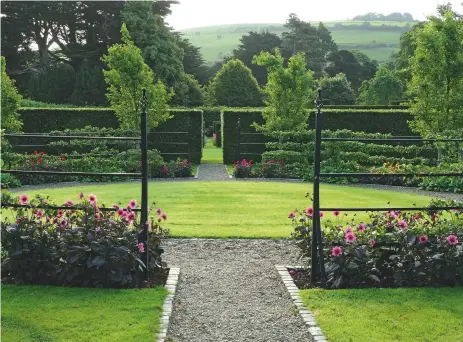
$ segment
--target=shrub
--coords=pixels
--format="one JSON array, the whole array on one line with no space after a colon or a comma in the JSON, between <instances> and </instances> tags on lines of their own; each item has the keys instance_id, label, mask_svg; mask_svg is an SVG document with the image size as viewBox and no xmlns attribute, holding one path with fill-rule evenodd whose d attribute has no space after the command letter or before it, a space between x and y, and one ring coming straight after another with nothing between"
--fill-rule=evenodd
<instances>
[{"instance_id":1,"label":"shrub","mask_svg":"<svg viewBox=\"0 0 463 342\"><path fill-rule=\"evenodd\" d=\"M260 176L264 178L284 178L286 177L286 173L285 166L283 162L279 160L269 160L268 162L264 161L258 166L260 166L259 171Z\"/></svg>"},{"instance_id":2,"label":"shrub","mask_svg":"<svg viewBox=\"0 0 463 342\"><path fill-rule=\"evenodd\" d=\"M319 80L319 85L322 89L322 96L324 100L324 104L331 105L345 105L354 104L356 101L356 97L355 92L351 85L351 84L343 73L339 73L334 77L324 77Z\"/></svg>"},{"instance_id":3,"label":"shrub","mask_svg":"<svg viewBox=\"0 0 463 342\"><path fill-rule=\"evenodd\" d=\"M2 282L10 282L18 284L64 285L88 287L110 287L123 288L138 287L139 271L146 267L140 258L142 252L146 246L137 242L142 228L136 218L137 214L132 210L137 204L133 199L126 208L121 203L112 205L119 211L103 211L104 205L98 205L95 195L89 195L88 202L81 193L81 200L75 205L69 200L62 206L70 206L68 210L49 209L48 205L55 205L52 201L39 195L29 201L27 195L23 194L16 198L4 192L2 198L3 203L28 204L29 208L14 208L15 219L11 222L8 217L4 217L1 223L2 251L8 255L2 259ZM161 225L162 217L151 217L148 241L149 273L158 272L165 264L161 261L162 250L160 246L161 240L167 232Z\"/></svg>"},{"instance_id":4,"label":"shrub","mask_svg":"<svg viewBox=\"0 0 463 342\"><path fill-rule=\"evenodd\" d=\"M334 212L331 220L326 212L322 219L323 227L322 237L324 245L323 254L326 270L326 286L330 288L385 287L420 286L463 286L463 248L461 244L463 240L463 215L461 211L444 211L432 209L444 206L463 206L463 204L452 201L432 200L427 211L371 213L367 222L354 225L354 219L345 221L343 213ZM312 208L308 207L305 211L294 211L289 214L295 229L293 235L304 259L310 266L311 256Z\"/></svg>"},{"instance_id":5,"label":"shrub","mask_svg":"<svg viewBox=\"0 0 463 342\"><path fill-rule=\"evenodd\" d=\"M251 177L252 163L252 161L248 161L245 159L240 160L242 161L236 161L234 165L233 177L237 178L247 178Z\"/></svg>"},{"instance_id":6,"label":"shrub","mask_svg":"<svg viewBox=\"0 0 463 342\"><path fill-rule=\"evenodd\" d=\"M372 105L387 105L403 98L403 84L395 71L389 69L385 66L383 66L378 69L374 78L364 81L359 89L360 93L358 100L358 103Z\"/></svg>"},{"instance_id":7,"label":"shrub","mask_svg":"<svg viewBox=\"0 0 463 342\"><path fill-rule=\"evenodd\" d=\"M58 63L42 69L31 76L28 81L27 94L32 100L35 100L50 103L70 103L75 83L75 71L69 64L63 63Z\"/></svg>"},{"instance_id":8,"label":"shrub","mask_svg":"<svg viewBox=\"0 0 463 342\"><path fill-rule=\"evenodd\" d=\"M8 130L13 132L17 132L21 130L22 124L18 111L22 98L20 94L17 91L14 85L14 81L10 79L6 72L6 61L4 56L1 56L1 113L2 129Z\"/></svg>"},{"instance_id":9,"label":"shrub","mask_svg":"<svg viewBox=\"0 0 463 342\"><path fill-rule=\"evenodd\" d=\"M14 175L6 173L1 173L0 176L1 188L4 189L12 188L16 188L21 186L21 183Z\"/></svg>"},{"instance_id":10,"label":"shrub","mask_svg":"<svg viewBox=\"0 0 463 342\"><path fill-rule=\"evenodd\" d=\"M106 90L106 85L101 67L97 65L92 66L90 65L83 65L77 73L73 92L71 96L71 102L76 105L81 106L106 106L108 102L105 96Z\"/></svg>"},{"instance_id":11,"label":"shrub","mask_svg":"<svg viewBox=\"0 0 463 342\"><path fill-rule=\"evenodd\" d=\"M207 87L212 105L235 107L249 107L260 106L262 102L260 89L256 80L252 74L251 70L247 67L240 60L234 59L223 65Z\"/></svg>"}]
</instances>

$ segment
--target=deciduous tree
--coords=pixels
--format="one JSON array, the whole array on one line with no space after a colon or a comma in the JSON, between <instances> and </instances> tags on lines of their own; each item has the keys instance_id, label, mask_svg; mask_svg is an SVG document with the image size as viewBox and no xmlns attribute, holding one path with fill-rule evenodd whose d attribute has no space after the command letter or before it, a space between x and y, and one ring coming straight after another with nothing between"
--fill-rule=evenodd
<instances>
[{"instance_id":1,"label":"deciduous tree","mask_svg":"<svg viewBox=\"0 0 463 342\"><path fill-rule=\"evenodd\" d=\"M299 53L289 59L287 68L284 65L284 58L280 53L279 49L275 49L275 53L262 52L254 58L254 63L267 68L268 76L268 81L265 87L265 92L268 96L265 102L266 106L262 115L266 122L262 125L254 124L257 129L265 131L299 131L306 128L309 114L309 108L312 104L314 99L314 91L313 71L307 70L304 53Z\"/></svg>"},{"instance_id":2,"label":"deciduous tree","mask_svg":"<svg viewBox=\"0 0 463 342\"><path fill-rule=\"evenodd\" d=\"M140 129L141 118L140 101L143 88L146 88L149 98L148 125L150 129L169 118L168 107L167 103L172 95L168 93L163 83L159 80L155 83L154 73L144 61L142 55L141 50L131 41L130 36L125 24L123 24L121 30L123 44L115 44L108 49L108 55L103 56L102 60L107 64L109 70L104 70L104 76L106 81L109 86L107 96L110 103L123 128L132 129Z\"/></svg>"}]
</instances>

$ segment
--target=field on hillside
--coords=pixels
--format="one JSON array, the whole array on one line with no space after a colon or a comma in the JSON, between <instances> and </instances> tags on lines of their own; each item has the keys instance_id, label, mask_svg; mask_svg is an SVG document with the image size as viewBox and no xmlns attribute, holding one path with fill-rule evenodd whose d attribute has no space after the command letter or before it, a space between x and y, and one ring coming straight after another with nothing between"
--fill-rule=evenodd
<instances>
[{"instance_id":1,"label":"field on hillside","mask_svg":"<svg viewBox=\"0 0 463 342\"><path fill-rule=\"evenodd\" d=\"M181 30L182 33L195 45L200 47L204 57L207 62L213 62L222 58L227 54L231 54L232 50L238 46L241 36L251 31L256 31L267 30L279 35L287 30L282 24L236 24L234 25L227 25L203 27ZM372 27L370 30L352 29L343 29L337 28L332 31L333 38L341 49L358 49L364 52L371 58L376 59L380 62L384 62L388 61L392 53L397 52L401 33L400 31L384 31L374 28L383 24L401 27L405 29L406 25L413 25L413 23L399 22L384 22L374 21L370 23ZM334 22L326 22L325 25L329 28L333 28L337 24L341 24L345 26L363 24L359 21L338 21ZM374 41L373 47L357 47L357 45L363 45L372 44ZM374 45L388 44L388 47L381 46L375 47ZM319 25L313 21L312 25Z\"/></svg>"}]
</instances>

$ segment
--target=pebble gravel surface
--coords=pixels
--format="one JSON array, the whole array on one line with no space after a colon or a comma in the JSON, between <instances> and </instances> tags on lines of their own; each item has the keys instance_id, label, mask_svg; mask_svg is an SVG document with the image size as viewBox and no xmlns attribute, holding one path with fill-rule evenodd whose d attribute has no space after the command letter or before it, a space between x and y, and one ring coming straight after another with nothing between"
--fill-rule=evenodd
<instances>
[{"instance_id":1,"label":"pebble gravel surface","mask_svg":"<svg viewBox=\"0 0 463 342\"><path fill-rule=\"evenodd\" d=\"M293 241L285 240L239 239L226 240L211 239L165 239L164 244L165 254L164 258L168 265L180 267L180 275L166 341L186 342L310 342L307 330L276 270L274 265L297 264L298 252Z\"/></svg>"},{"instance_id":2,"label":"pebble gravel surface","mask_svg":"<svg viewBox=\"0 0 463 342\"><path fill-rule=\"evenodd\" d=\"M222 164L200 164L198 171L198 177L197 179L201 181L221 181L228 180L230 179L226 166Z\"/></svg>"}]
</instances>

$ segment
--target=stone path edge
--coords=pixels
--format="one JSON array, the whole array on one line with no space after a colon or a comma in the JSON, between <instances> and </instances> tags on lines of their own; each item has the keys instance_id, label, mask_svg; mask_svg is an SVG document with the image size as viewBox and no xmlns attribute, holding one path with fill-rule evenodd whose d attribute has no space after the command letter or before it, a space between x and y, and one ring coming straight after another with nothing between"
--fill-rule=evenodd
<instances>
[{"instance_id":1,"label":"stone path edge","mask_svg":"<svg viewBox=\"0 0 463 342\"><path fill-rule=\"evenodd\" d=\"M166 342L167 333L169 326L169 322L172 311L173 302L176 291L179 278L180 271L180 267L171 267L169 270L169 274L166 282L165 287L168 291L168 294L163 304L162 314L160 324L160 331L157 335L157 342Z\"/></svg>"},{"instance_id":2,"label":"stone path edge","mask_svg":"<svg viewBox=\"0 0 463 342\"><path fill-rule=\"evenodd\" d=\"M299 294L299 290L295 284L290 274L289 273L288 268L295 268L293 269L304 268L301 266L293 266L275 265L276 270L280 275L281 279L292 299L293 303L296 307L306 326L311 340L311 342L328 342L317 322L316 322L314 314L303 305L302 299Z\"/></svg>"}]
</instances>

